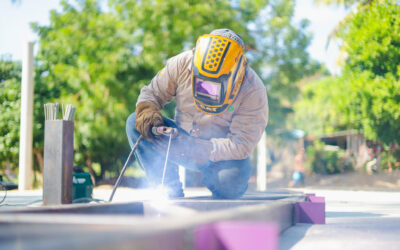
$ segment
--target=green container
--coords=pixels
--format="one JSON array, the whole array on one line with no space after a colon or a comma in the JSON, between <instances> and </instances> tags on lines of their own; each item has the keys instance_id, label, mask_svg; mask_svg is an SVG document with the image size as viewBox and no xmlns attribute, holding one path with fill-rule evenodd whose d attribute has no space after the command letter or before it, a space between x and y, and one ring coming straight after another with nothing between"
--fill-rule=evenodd
<instances>
[{"instance_id":1,"label":"green container","mask_svg":"<svg viewBox=\"0 0 400 250\"><path fill-rule=\"evenodd\" d=\"M92 198L93 184L89 173L74 173L73 176L73 202L75 203L90 202ZM77 199L81 199L82 200L77 200Z\"/></svg>"}]
</instances>

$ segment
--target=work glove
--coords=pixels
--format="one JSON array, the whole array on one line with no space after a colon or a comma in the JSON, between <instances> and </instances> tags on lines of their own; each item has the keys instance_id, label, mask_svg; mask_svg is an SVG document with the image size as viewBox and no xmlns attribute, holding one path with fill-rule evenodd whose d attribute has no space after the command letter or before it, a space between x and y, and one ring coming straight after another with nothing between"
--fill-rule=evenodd
<instances>
[{"instance_id":1,"label":"work glove","mask_svg":"<svg viewBox=\"0 0 400 250\"><path fill-rule=\"evenodd\" d=\"M146 139L151 140L155 137L153 135L151 132L151 128L154 126L160 126L164 124L162 116L157 107L153 103L147 102L142 102L138 104L137 103L136 112L136 122L135 126L136 130L138 130L140 134L144 136Z\"/></svg>"},{"instance_id":2,"label":"work glove","mask_svg":"<svg viewBox=\"0 0 400 250\"><path fill-rule=\"evenodd\" d=\"M213 146L210 141L197 138L183 133L179 133L176 137L171 139L171 144L169 154L169 158L170 158L178 162L184 159L194 162L196 165L201 166L205 165L209 160L210 156ZM163 136L158 140L156 140L155 147L159 152L166 154L167 150L169 137L167 136Z\"/></svg>"}]
</instances>

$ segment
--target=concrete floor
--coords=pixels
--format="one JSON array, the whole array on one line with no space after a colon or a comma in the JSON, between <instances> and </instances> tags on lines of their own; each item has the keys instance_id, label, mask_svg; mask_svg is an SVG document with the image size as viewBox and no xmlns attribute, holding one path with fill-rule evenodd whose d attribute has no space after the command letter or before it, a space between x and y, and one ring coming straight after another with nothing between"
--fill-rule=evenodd
<instances>
[{"instance_id":1,"label":"concrete floor","mask_svg":"<svg viewBox=\"0 0 400 250\"><path fill-rule=\"evenodd\" d=\"M311 190L302 190L307 193L315 193L326 198L326 225L320 225L298 224L290 228L284 232L280 239L280 249L338 249L342 250L351 249L378 249L383 250L396 249L400 249L400 192L378 192L356 191Z\"/></svg>"}]
</instances>

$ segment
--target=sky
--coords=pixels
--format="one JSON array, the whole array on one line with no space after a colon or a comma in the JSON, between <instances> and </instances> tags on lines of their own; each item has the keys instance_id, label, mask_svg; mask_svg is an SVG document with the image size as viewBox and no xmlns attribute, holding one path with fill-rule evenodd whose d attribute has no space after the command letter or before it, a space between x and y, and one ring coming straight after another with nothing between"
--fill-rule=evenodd
<instances>
[{"instance_id":1,"label":"sky","mask_svg":"<svg viewBox=\"0 0 400 250\"><path fill-rule=\"evenodd\" d=\"M49 11L52 9L60 10L59 0L20 0L13 4L11 0L0 0L0 55L9 54L13 60L21 60L23 44L28 41L37 41L39 37L31 31L29 22L37 22L41 25L49 25ZM313 39L308 51L311 57L325 64L329 71L334 74L340 73L339 68L336 64L336 58L338 54L338 43L334 41L330 43L328 48L326 48L327 40L329 34L338 23L349 12L342 7L319 5L315 6L312 0L297 0L294 19L295 22L305 18L310 20L310 25L308 29L313 35ZM37 45L34 50L37 51Z\"/></svg>"}]
</instances>

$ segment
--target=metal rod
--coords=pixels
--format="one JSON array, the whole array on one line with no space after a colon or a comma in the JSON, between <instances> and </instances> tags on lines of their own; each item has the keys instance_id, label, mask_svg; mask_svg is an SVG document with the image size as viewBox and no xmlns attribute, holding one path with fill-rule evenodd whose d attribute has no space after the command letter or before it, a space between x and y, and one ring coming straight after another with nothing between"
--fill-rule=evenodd
<instances>
[{"instance_id":1,"label":"metal rod","mask_svg":"<svg viewBox=\"0 0 400 250\"><path fill-rule=\"evenodd\" d=\"M55 105L55 120L59 119L58 118L59 109L59 105L57 102Z\"/></svg>"},{"instance_id":2,"label":"metal rod","mask_svg":"<svg viewBox=\"0 0 400 250\"><path fill-rule=\"evenodd\" d=\"M109 199L109 202L111 202L116 191L120 183L128 165L133 155L133 154L138 146L143 137L141 134L136 143L132 149L128 157L120 174L114 186L113 190Z\"/></svg>"},{"instance_id":3,"label":"metal rod","mask_svg":"<svg viewBox=\"0 0 400 250\"><path fill-rule=\"evenodd\" d=\"M167 165L169 154L171 142L172 136L173 133L170 133L169 138L169 139L166 155L164 166L163 172L161 185L163 186L164 184L165 175L166 171Z\"/></svg>"}]
</instances>

